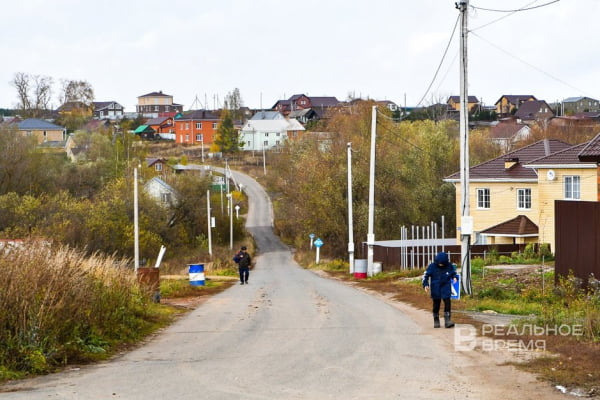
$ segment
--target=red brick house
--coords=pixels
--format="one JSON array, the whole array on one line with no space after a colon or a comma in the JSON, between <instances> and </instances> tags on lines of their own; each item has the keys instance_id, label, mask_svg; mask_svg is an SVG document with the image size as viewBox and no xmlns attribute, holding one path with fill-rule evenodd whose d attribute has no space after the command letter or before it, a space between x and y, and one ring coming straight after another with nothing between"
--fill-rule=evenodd
<instances>
[{"instance_id":1,"label":"red brick house","mask_svg":"<svg viewBox=\"0 0 600 400\"><path fill-rule=\"evenodd\" d=\"M150 127L157 133L174 133L175 129L174 128L174 121L173 117L156 117L158 118L153 118L147 121L146 125Z\"/></svg>"},{"instance_id":2,"label":"red brick house","mask_svg":"<svg viewBox=\"0 0 600 400\"><path fill-rule=\"evenodd\" d=\"M221 120L218 115L206 110L194 110L174 120L175 132L175 136L176 143L195 145L200 144L204 146L209 146L213 143L219 124Z\"/></svg>"}]
</instances>

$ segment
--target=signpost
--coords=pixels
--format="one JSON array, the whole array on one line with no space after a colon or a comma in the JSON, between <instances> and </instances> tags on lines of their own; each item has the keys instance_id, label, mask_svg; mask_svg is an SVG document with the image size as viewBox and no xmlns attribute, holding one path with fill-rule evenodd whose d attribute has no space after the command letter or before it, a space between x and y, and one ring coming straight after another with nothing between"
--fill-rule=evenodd
<instances>
[{"instance_id":1,"label":"signpost","mask_svg":"<svg viewBox=\"0 0 600 400\"><path fill-rule=\"evenodd\" d=\"M460 274L457 274L458 277L456 281L452 281L451 292L451 299L454 300L459 300L460 298L460 284L461 282L460 278Z\"/></svg>"},{"instance_id":2,"label":"signpost","mask_svg":"<svg viewBox=\"0 0 600 400\"><path fill-rule=\"evenodd\" d=\"M312 251L313 244L313 240L315 236L315 234L314 233L310 233L309 235L310 241L310 248Z\"/></svg>"},{"instance_id":3,"label":"signpost","mask_svg":"<svg viewBox=\"0 0 600 400\"><path fill-rule=\"evenodd\" d=\"M316 248L316 264L320 263L319 262L320 247L324 244L322 240L319 238L318 238L314 241L314 245ZM312 238L311 239L312 241Z\"/></svg>"}]
</instances>

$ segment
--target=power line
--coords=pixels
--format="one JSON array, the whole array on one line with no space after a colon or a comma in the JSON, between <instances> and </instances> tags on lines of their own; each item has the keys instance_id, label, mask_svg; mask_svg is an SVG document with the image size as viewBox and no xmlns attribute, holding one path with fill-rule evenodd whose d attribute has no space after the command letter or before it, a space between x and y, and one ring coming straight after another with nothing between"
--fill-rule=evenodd
<instances>
[{"instance_id":1,"label":"power line","mask_svg":"<svg viewBox=\"0 0 600 400\"><path fill-rule=\"evenodd\" d=\"M586 91L580 89L573 86L559 78L558 78L526 61L491 42L479 35L473 32L470 32L475 36L509 56L514 58L524 64L530 67L552 79L564 85L581 93L586 93Z\"/></svg>"},{"instance_id":2,"label":"power line","mask_svg":"<svg viewBox=\"0 0 600 400\"><path fill-rule=\"evenodd\" d=\"M433 78L430 83L426 91L420 100L417 104L416 107L420 106L425 98L428 94L435 81L447 54L448 50L450 46L460 19L460 14L457 18L449 40L439 64L437 68Z\"/></svg>"},{"instance_id":3,"label":"power line","mask_svg":"<svg viewBox=\"0 0 600 400\"><path fill-rule=\"evenodd\" d=\"M522 8L510 10L489 9L487 8L472 6L473 9L477 9L478 10L494 12L507 13L513 13L532 10L550 5L559 1L561 0L557 0L551 1L550 2L536 6L530 7L527 6L536 2L537 2L537 0L533 2Z\"/></svg>"},{"instance_id":4,"label":"power line","mask_svg":"<svg viewBox=\"0 0 600 400\"><path fill-rule=\"evenodd\" d=\"M508 15L505 15L490 22L472 29L469 31L472 32L478 30L491 25L502 20L511 16L518 12L518 10L511 10L513 11L508 11ZM528 3L523 7L520 9L526 9L533 4L537 3L540 0L534 0ZM473 7L475 9L479 9L484 10L484 9Z\"/></svg>"}]
</instances>

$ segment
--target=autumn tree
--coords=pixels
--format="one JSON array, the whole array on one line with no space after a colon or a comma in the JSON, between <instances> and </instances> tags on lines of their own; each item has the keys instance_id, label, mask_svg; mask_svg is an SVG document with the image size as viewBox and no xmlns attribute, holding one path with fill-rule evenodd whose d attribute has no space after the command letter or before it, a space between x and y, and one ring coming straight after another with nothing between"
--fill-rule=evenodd
<instances>
[{"instance_id":1,"label":"autumn tree","mask_svg":"<svg viewBox=\"0 0 600 400\"><path fill-rule=\"evenodd\" d=\"M40 118L50 107L50 102L52 94L52 88L53 80L50 76L36 75L32 75L21 72L16 72L10 83L17 91L18 101L17 108L22 116L26 118Z\"/></svg>"},{"instance_id":2,"label":"autumn tree","mask_svg":"<svg viewBox=\"0 0 600 400\"><path fill-rule=\"evenodd\" d=\"M235 153L239 151L241 146L238 134L234 127L231 113L227 110L223 110L221 114L221 121L218 127L216 136L214 140L214 145L219 149L217 150L226 153Z\"/></svg>"}]
</instances>

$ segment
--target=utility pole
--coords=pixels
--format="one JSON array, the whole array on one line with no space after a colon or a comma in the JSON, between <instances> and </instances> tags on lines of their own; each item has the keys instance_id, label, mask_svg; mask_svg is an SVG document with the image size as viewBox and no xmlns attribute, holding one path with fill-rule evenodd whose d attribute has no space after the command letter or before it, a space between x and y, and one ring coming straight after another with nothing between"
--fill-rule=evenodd
<instances>
[{"instance_id":1,"label":"utility pole","mask_svg":"<svg viewBox=\"0 0 600 400\"><path fill-rule=\"evenodd\" d=\"M138 180L137 167L134 167L134 266L136 274L140 266L139 251L139 221L138 223L139 218L138 205Z\"/></svg>"},{"instance_id":2,"label":"utility pole","mask_svg":"<svg viewBox=\"0 0 600 400\"><path fill-rule=\"evenodd\" d=\"M461 11L460 71L460 169L461 191L461 274L462 287L466 294L472 295L471 276L470 253L470 243L473 225L472 217L470 216L469 193L469 128L468 124L469 120L468 109L468 74L467 41L468 29L467 18L468 14L469 0L461 0L455 5Z\"/></svg>"},{"instance_id":3,"label":"utility pole","mask_svg":"<svg viewBox=\"0 0 600 400\"><path fill-rule=\"evenodd\" d=\"M347 190L348 194L348 242L349 264L349 273L352 274L354 273L354 250L353 227L353 210L352 187L352 178L351 159L352 145L349 141L347 144L347 174L348 186Z\"/></svg>"},{"instance_id":4,"label":"utility pole","mask_svg":"<svg viewBox=\"0 0 600 400\"><path fill-rule=\"evenodd\" d=\"M373 106L372 109L371 143L370 154L369 197L368 210L368 226L367 243L368 247L367 256L367 276L373 276L373 258L374 254L373 247L375 239L374 230L374 195L375 173L375 160L376 128L376 120L377 106Z\"/></svg>"},{"instance_id":5,"label":"utility pole","mask_svg":"<svg viewBox=\"0 0 600 400\"><path fill-rule=\"evenodd\" d=\"M211 224L211 216L210 195L210 190L211 189L207 190L207 215L208 235L208 251L210 256L212 256L212 249Z\"/></svg>"}]
</instances>

